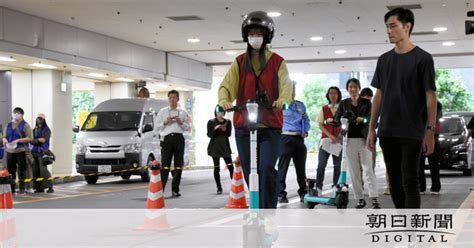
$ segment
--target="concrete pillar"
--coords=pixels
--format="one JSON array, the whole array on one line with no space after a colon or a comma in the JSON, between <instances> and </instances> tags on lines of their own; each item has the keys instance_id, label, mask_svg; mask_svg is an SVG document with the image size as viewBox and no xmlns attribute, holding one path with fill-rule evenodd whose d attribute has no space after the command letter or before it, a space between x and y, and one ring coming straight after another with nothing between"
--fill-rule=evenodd
<instances>
[{"instance_id":1,"label":"concrete pillar","mask_svg":"<svg viewBox=\"0 0 474 248\"><path fill-rule=\"evenodd\" d=\"M12 107L18 106L23 108L25 112L24 118L33 128L37 114L42 113L46 114L47 122L52 131L51 144L51 149L56 155L56 161L52 167L52 171L54 175L69 175L73 172L72 153L72 104L71 73L53 70L26 70L24 71L12 71L12 86L11 90L12 96Z\"/></svg>"},{"instance_id":2,"label":"concrete pillar","mask_svg":"<svg viewBox=\"0 0 474 248\"><path fill-rule=\"evenodd\" d=\"M99 83L95 83L95 87L94 96L95 106L96 106L101 102L105 100L107 100L111 98L111 83L107 82L103 83L101 82Z\"/></svg>"},{"instance_id":3,"label":"concrete pillar","mask_svg":"<svg viewBox=\"0 0 474 248\"><path fill-rule=\"evenodd\" d=\"M132 83L125 82L122 82L118 83L113 83L109 86L111 86L111 98L124 98L135 97L137 96L137 92L134 84Z\"/></svg>"},{"instance_id":4,"label":"concrete pillar","mask_svg":"<svg viewBox=\"0 0 474 248\"><path fill-rule=\"evenodd\" d=\"M35 70L32 74L32 85L33 92L32 96L34 119L38 113L45 113L48 123L52 131L51 148L56 155L56 161L52 168L53 175L69 175L73 173L72 152L72 101L72 96L71 73L53 70Z\"/></svg>"},{"instance_id":5,"label":"concrete pillar","mask_svg":"<svg viewBox=\"0 0 474 248\"><path fill-rule=\"evenodd\" d=\"M94 97L95 101L95 105L96 105L105 100L116 98L122 98L137 97L137 92L134 83L125 83L127 82L120 83L100 82L96 82L95 85Z\"/></svg>"},{"instance_id":6,"label":"concrete pillar","mask_svg":"<svg viewBox=\"0 0 474 248\"><path fill-rule=\"evenodd\" d=\"M12 96L11 100L12 106L11 104L12 110L16 107L21 107L25 113L24 118L30 125L33 119L32 106L32 71L28 70L24 70L18 71L14 70L12 73L12 79L11 90Z\"/></svg>"}]
</instances>

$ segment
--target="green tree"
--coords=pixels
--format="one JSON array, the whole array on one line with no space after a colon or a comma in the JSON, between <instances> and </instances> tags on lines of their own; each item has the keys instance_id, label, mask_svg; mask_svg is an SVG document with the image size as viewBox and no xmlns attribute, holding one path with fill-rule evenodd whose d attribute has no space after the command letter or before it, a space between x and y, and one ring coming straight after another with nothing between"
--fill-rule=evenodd
<instances>
[{"instance_id":1,"label":"green tree","mask_svg":"<svg viewBox=\"0 0 474 248\"><path fill-rule=\"evenodd\" d=\"M470 101L473 99L473 95L467 91L467 88L463 82L452 77L448 69L436 69L436 79L437 95L438 99L443 106L443 112L460 111L469 111L473 109L470 105Z\"/></svg>"},{"instance_id":2,"label":"green tree","mask_svg":"<svg viewBox=\"0 0 474 248\"><path fill-rule=\"evenodd\" d=\"M320 139L320 132L319 126L316 122L317 115L318 115L322 106L328 102L325 96L327 89L326 85L323 83L323 79L319 77L314 77L309 80L304 86L302 100L306 106L308 115L310 119L311 126L310 133L306 141L309 145L312 150L316 149Z\"/></svg>"},{"instance_id":3,"label":"green tree","mask_svg":"<svg viewBox=\"0 0 474 248\"><path fill-rule=\"evenodd\" d=\"M94 96L93 92L85 92L79 91L81 92L73 92L72 97L72 107L73 111L72 120L72 126L75 126L77 122L77 113L81 111L84 111L91 112L94 106ZM76 141L76 135L74 132L72 141L74 145Z\"/></svg>"}]
</instances>

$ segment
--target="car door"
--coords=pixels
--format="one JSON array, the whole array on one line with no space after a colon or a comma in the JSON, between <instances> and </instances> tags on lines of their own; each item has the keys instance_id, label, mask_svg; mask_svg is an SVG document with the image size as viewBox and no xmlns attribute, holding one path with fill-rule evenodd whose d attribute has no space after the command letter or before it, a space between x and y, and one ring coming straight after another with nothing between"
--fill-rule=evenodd
<instances>
[{"instance_id":1,"label":"car door","mask_svg":"<svg viewBox=\"0 0 474 248\"><path fill-rule=\"evenodd\" d=\"M156 135L154 121L154 114L151 112L148 112L144 113L142 128L142 163L146 163L147 161L148 156L153 153L154 149L154 140ZM144 129L148 126L147 125L151 126L152 131L147 131Z\"/></svg>"}]
</instances>

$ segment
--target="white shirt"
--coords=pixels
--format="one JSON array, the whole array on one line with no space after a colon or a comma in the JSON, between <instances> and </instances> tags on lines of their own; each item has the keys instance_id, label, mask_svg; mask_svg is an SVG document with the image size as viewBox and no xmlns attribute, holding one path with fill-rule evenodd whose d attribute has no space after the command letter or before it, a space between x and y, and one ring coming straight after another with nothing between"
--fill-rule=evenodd
<instances>
[{"instance_id":1,"label":"white shirt","mask_svg":"<svg viewBox=\"0 0 474 248\"><path fill-rule=\"evenodd\" d=\"M165 107L158 112L157 119L157 124L160 136L162 138L169 134L174 133L183 133L190 128L189 117L188 113L184 110L178 107L176 109L172 109L169 107ZM176 121L173 121L165 126L164 121L169 117L173 118L179 116L183 124L179 125Z\"/></svg>"}]
</instances>

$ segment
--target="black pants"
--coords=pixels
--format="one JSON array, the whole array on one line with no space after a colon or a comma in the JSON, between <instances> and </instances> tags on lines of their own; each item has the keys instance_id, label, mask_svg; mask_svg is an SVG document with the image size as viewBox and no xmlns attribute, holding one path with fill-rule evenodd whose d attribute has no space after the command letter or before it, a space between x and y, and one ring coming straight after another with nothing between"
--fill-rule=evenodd
<instances>
[{"instance_id":1,"label":"black pants","mask_svg":"<svg viewBox=\"0 0 474 248\"><path fill-rule=\"evenodd\" d=\"M220 180L220 157L213 157L214 169L214 178L216 183L217 189L218 189L222 190L222 186ZM233 175L233 166L231 157L223 157L227 167L230 174L230 178L232 179Z\"/></svg>"},{"instance_id":2,"label":"black pants","mask_svg":"<svg viewBox=\"0 0 474 248\"><path fill-rule=\"evenodd\" d=\"M304 138L300 136L281 135L281 147L282 145L281 155L279 159L278 168L278 191L280 197L287 195L286 188L286 176L288 171L290 160L293 159L295 167L298 185L299 187L298 192L299 196L303 196L306 192L306 187L305 183L306 177L305 170L305 166L307 154L307 149L304 143Z\"/></svg>"},{"instance_id":3,"label":"black pants","mask_svg":"<svg viewBox=\"0 0 474 248\"><path fill-rule=\"evenodd\" d=\"M18 153L7 153L7 164L8 170L12 177L13 181L11 185L11 189L12 193L15 192L15 187L16 183L15 183L17 171L18 171L19 180L20 180L19 184L19 188L20 192L25 190L25 185L24 181L26 177L27 169L27 165L25 152L20 152Z\"/></svg>"},{"instance_id":4,"label":"black pants","mask_svg":"<svg viewBox=\"0 0 474 248\"><path fill-rule=\"evenodd\" d=\"M382 149L389 179L389 182L392 200L396 208L420 208L419 166L422 144L422 142L418 140L401 138L382 138L380 140L380 145Z\"/></svg>"},{"instance_id":5,"label":"black pants","mask_svg":"<svg viewBox=\"0 0 474 248\"><path fill-rule=\"evenodd\" d=\"M34 152L32 153L34 160L34 162L32 166L33 176L34 179L39 178L44 178L44 180L42 181L34 181L33 184L34 189L38 191L42 191L46 188L48 188L52 189L53 187L53 181L47 179L52 176L47 167L43 165L42 160L43 153L38 153Z\"/></svg>"},{"instance_id":6,"label":"black pants","mask_svg":"<svg viewBox=\"0 0 474 248\"><path fill-rule=\"evenodd\" d=\"M164 137L164 141L161 142L161 153L163 170L161 172L162 182L164 191L168 178L170 170L171 164L172 159L174 159L174 169L172 173L173 178L172 181L172 191L177 193L180 191L179 187L181 179L182 171L184 163L184 156L185 142L184 138L182 134L170 134Z\"/></svg>"},{"instance_id":7,"label":"black pants","mask_svg":"<svg viewBox=\"0 0 474 248\"><path fill-rule=\"evenodd\" d=\"M431 191L438 192L439 192L441 188L440 175L440 164L439 166L440 158L438 134L435 137L435 145L433 153L431 155L427 156L429 162L429 166L432 185L431 183ZM419 172L420 172L419 178L420 182L420 191L422 192L426 191L426 187L425 164L425 159L426 157L422 155L420 159L420 168Z\"/></svg>"},{"instance_id":8,"label":"black pants","mask_svg":"<svg viewBox=\"0 0 474 248\"><path fill-rule=\"evenodd\" d=\"M333 178L332 183L333 181L333 186L337 185L340 175L341 167L342 155L342 151L339 156L333 155L332 155L321 148L319 149L318 156L318 163L316 181L316 187L320 189L322 189L325 175L325 170L330 156L332 156L332 159L334 167Z\"/></svg>"}]
</instances>

